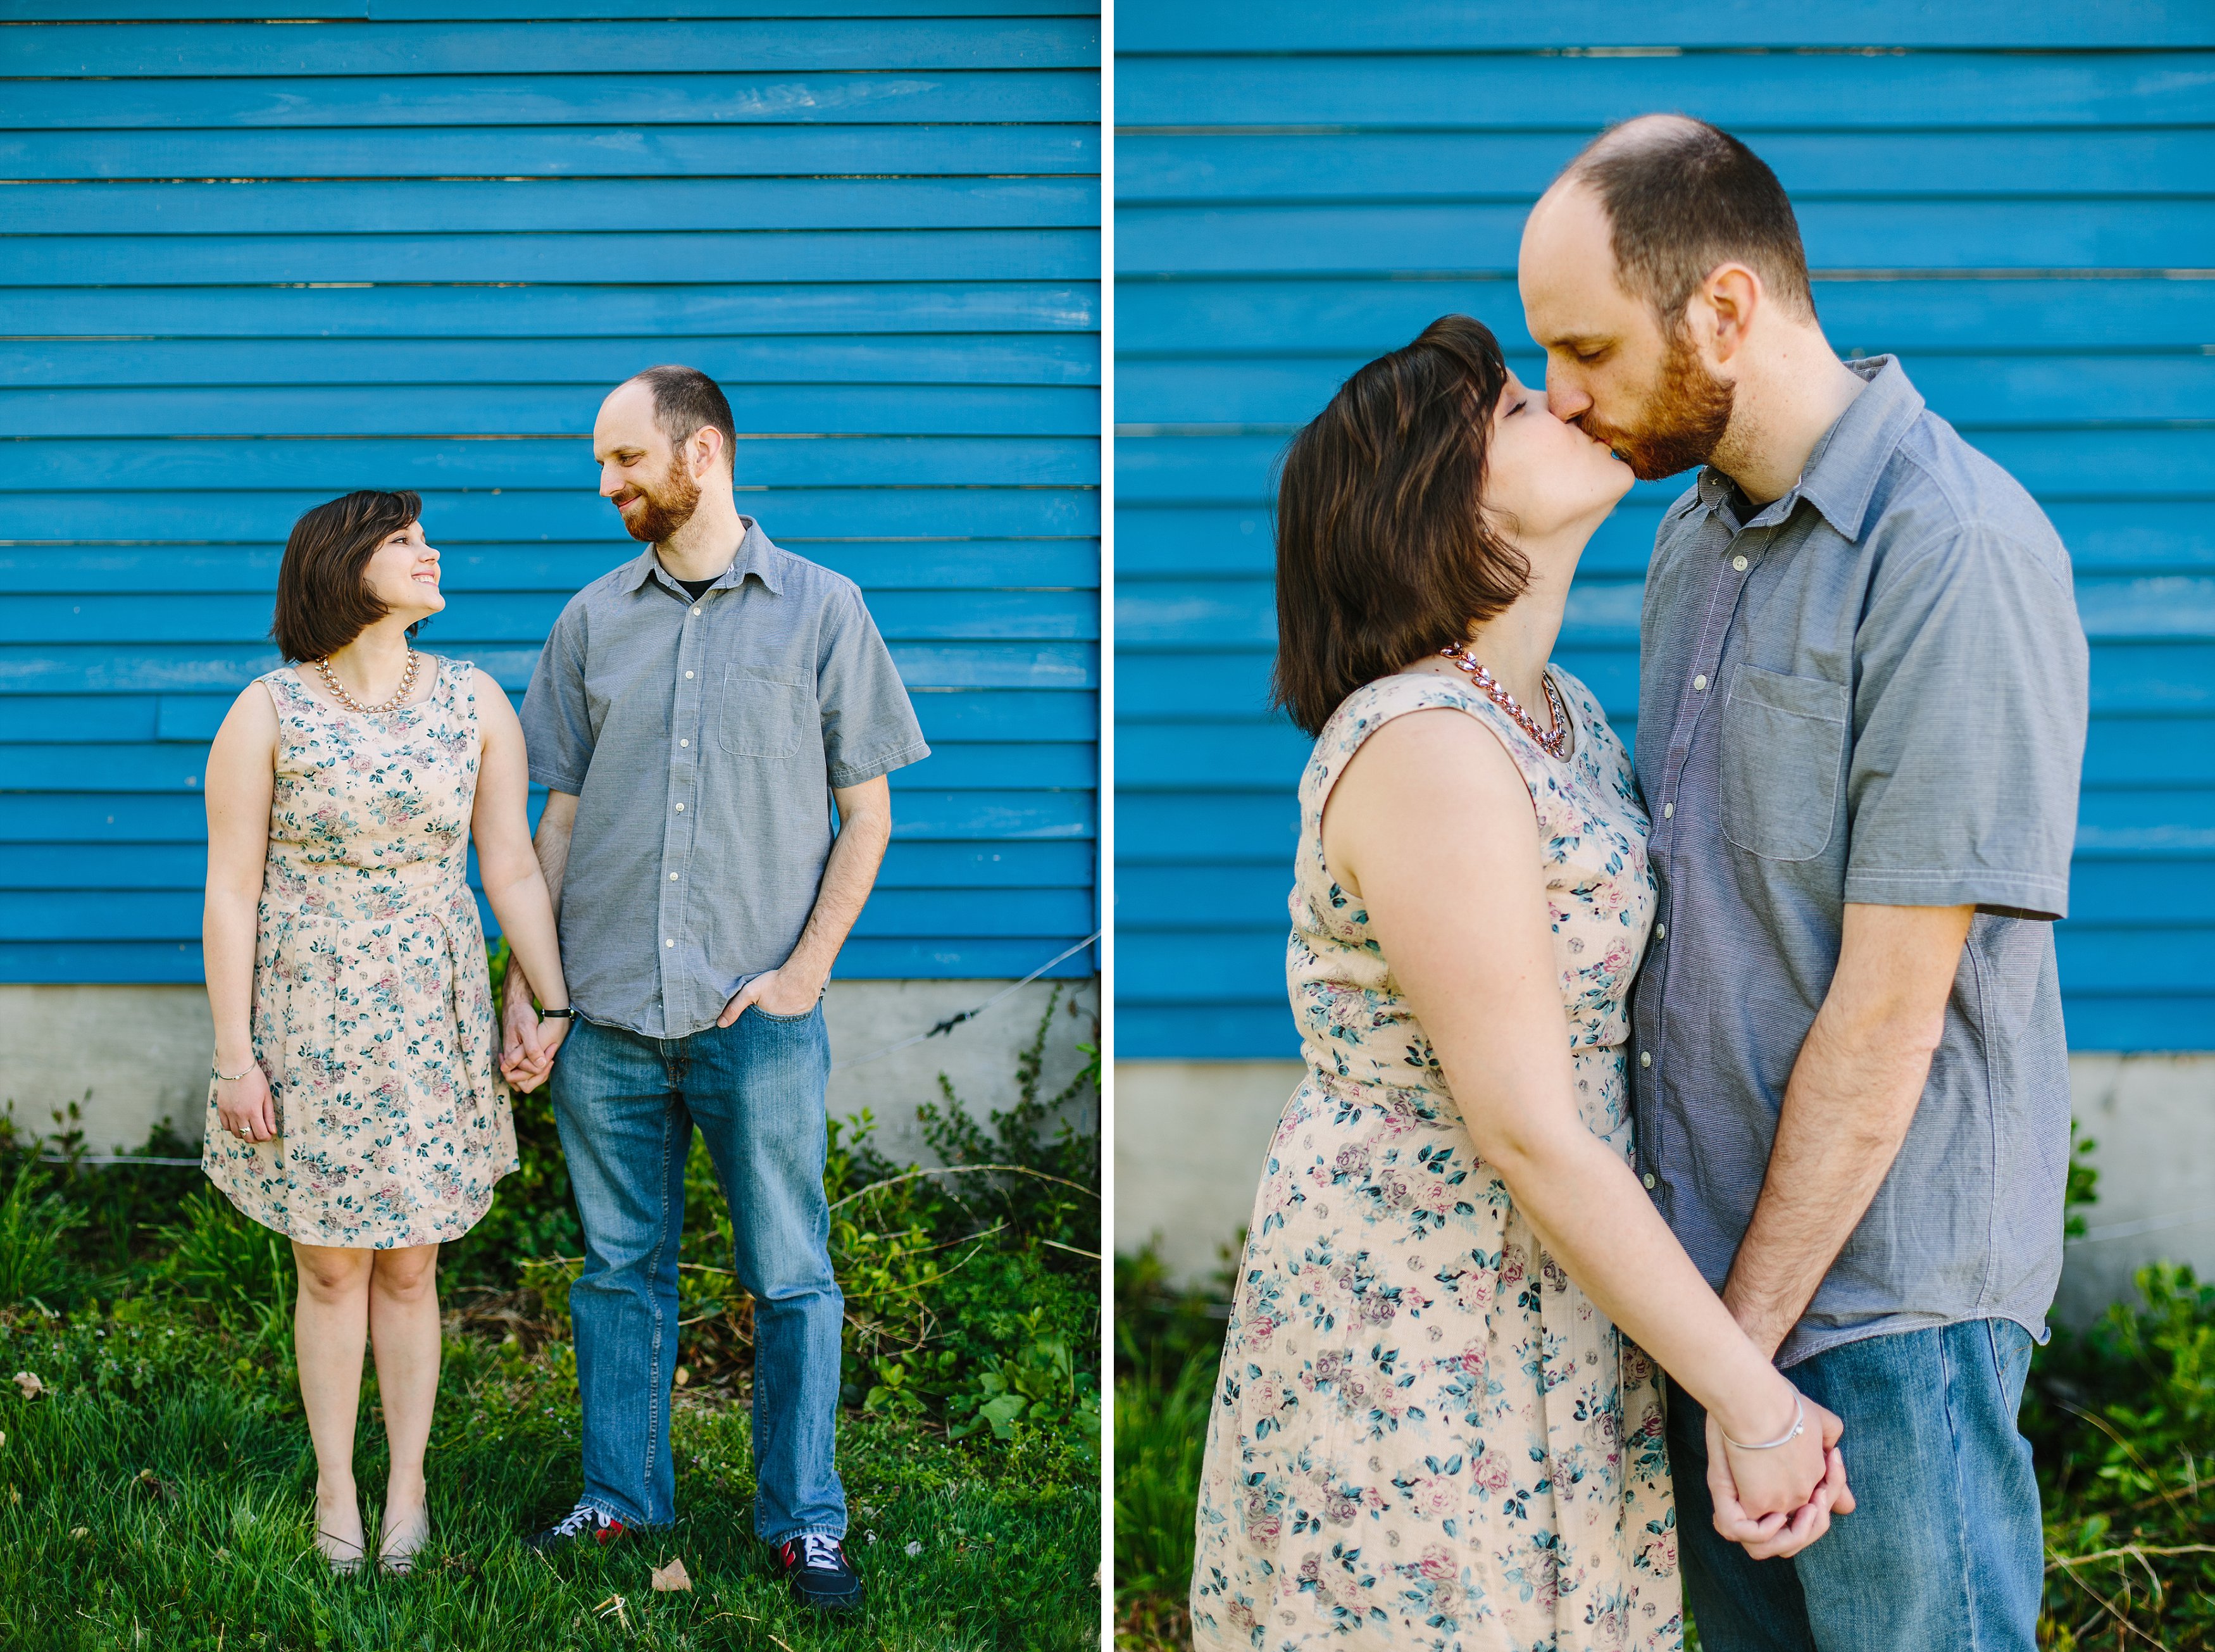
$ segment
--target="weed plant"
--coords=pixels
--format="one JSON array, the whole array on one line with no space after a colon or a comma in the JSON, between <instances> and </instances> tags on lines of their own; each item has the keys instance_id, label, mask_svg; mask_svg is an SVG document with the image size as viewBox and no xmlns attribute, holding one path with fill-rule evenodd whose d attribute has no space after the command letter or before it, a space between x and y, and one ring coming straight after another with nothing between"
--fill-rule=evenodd
<instances>
[{"instance_id":1,"label":"weed plant","mask_svg":"<svg viewBox=\"0 0 2215 1652\"><path fill-rule=\"evenodd\" d=\"M886 1158L868 1114L835 1129L827 1176L836 1269L848 1299L839 1464L853 1517L848 1544L870 1592L860 1621L819 1620L792 1604L750 1524L751 1305L732 1274L728 1214L704 1150L689 1159L675 1447L680 1520L609 1548L541 1559L519 1541L573 1501L580 1423L564 1293L582 1248L546 1096L514 1098L522 1170L502 1181L490 1217L440 1257L447 1339L430 1465L434 1537L414 1577L332 1579L311 1549L312 1453L301 1414L291 1341L295 1271L285 1241L241 1216L191 1167L90 1164L71 1108L41 1139L0 1120L0 1646L44 1649L529 1648L1059 1649L1094 1643L1098 1626L1099 1220L1095 1065L1058 1095L1042 1092L1045 1043L1055 1016L1071 1013L1055 993L1018 1067L1013 1107L978 1118L945 1086L917 1115L942 1164L926 1170ZM385 1477L374 1367L366 1370L355 1468L365 1491ZM649 1570L681 1557L693 1588L655 1593ZM164 1129L144 1152L187 1158L194 1149Z\"/></svg>"},{"instance_id":2,"label":"weed plant","mask_svg":"<svg viewBox=\"0 0 2215 1652\"><path fill-rule=\"evenodd\" d=\"M2035 1354L2021 1422L2033 1445L2046 1523L2046 1569L2039 1643L2048 1652L2215 1652L2215 1288L2173 1263L2139 1271L2137 1301L2115 1305L2086 1334L2056 1329L2052 1342ZM1117 1647L1145 1652L1189 1644L1185 1606L1193 1556L1194 1508L1200 1464L1233 1275L1228 1265L1207 1289L1175 1288L1153 1253L1117 1256L1115 1298L1115 1539ZM2097 1198L2089 1141L2074 1144L2069 1178L2067 1231L2083 1234L2083 1210Z\"/></svg>"}]
</instances>

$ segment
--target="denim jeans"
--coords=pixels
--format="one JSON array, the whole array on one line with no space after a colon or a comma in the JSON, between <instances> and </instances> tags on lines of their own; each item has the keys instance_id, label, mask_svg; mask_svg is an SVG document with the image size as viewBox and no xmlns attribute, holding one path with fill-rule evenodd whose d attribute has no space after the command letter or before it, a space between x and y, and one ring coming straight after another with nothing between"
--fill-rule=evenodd
<instances>
[{"instance_id":1,"label":"denim jeans","mask_svg":"<svg viewBox=\"0 0 2215 1652\"><path fill-rule=\"evenodd\" d=\"M1671 1385L1668 1435L1686 1594L1704 1648L1726 1652L2034 1652L2043 1579L2042 1522L2029 1446L2016 1424L2034 1343L2030 1333L2011 1321L1991 1319L1868 1338L1809 1357L1787 1373L1804 1392L1844 1420L1843 1452L1857 1510L1833 1519L1829 1532L1795 1557L1757 1562L1715 1532L1705 1477L1704 1412L1682 1389Z\"/></svg>"},{"instance_id":2,"label":"denim jeans","mask_svg":"<svg viewBox=\"0 0 2215 1652\"><path fill-rule=\"evenodd\" d=\"M753 1447L756 1473L755 1532L772 1545L807 1532L844 1537L847 1511L833 1462L844 1301L828 1257L829 1217L824 1194L829 1045L819 1004L803 1016L780 1017L751 1008L732 1025L664 1041L580 1020L561 1049L551 1079L554 1109L586 1237L586 1266L569 1294L583 1414L584 1501L630 1524L662 1525L675 1518L669 1405L678 1347L678 1263L684 1211L684 1168L696 1123L701 1130L729 1204L735 1235L733 1268L754 1301Z\"/></svg>"}]
</instances>

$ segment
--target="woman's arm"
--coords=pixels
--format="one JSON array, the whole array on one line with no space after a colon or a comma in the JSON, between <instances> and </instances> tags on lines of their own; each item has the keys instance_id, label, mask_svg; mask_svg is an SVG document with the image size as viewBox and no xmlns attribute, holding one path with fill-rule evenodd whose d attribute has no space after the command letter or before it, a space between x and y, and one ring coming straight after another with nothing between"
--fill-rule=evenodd
<instances>
[{"instance_id":1,"label":"woman's arm","mask_svg":"<svg viewBox=\"0 0 2215 1652\"><path fill-rule=\"evenodd\" d=\"M515 961L546 1008L566 1008L569 998L561 965L554 908L531 838L528 820L528 759L521 726L503 691L481 669L475 678L482 742L472 826L484 890ZM539 1027L539 1053L549 1060L569 1023L557 1020Z\"/></svg>"},{"instance_id":2,"label":"woman's arm","mask_svg":"<svg viewBox=\"0 0 2215 1652\"><path fill-rule=\"evenodd\" d=\"M204 799L208 826L208 857L203 922L204 971L214 1024L214 1063L218 1078L215 1090L220 1127L243 1139L265 1140L276 1134L276 1121L267 1078L254 1058L251 1028L259 903L264 884L279 727L269 691L255 682L239 694L210 747L205 777Z\"/></svg>"},{"instance_id":3,"label":"woman's arm","mask_svg":"<svg viewBox=\"0 0 2215 1652\"><path fill-rule=\"evenodd\" d=\"M1786 1434L1795 1420L1795 1391L1746 1337L1669 1231L1625 1161L1580 1119L1534 814L1526 786L1500 741L1467 714L1439 709L1396 717L1367 740L1336 784L1323 816L1323 843L1334 877L1363 900L1384 955L1431 1041L1480 1155L1499 1172L1540 1239L1591 1299L1709 1410L1732 1438L1762 1442ZM1808 1403L1807 1433L1781 1449L1729 1453L1740 1505L1777 1531L1786 1512L1802 1508L1825 1477L1829 1414Z\"/></svg>"}]
</instances>

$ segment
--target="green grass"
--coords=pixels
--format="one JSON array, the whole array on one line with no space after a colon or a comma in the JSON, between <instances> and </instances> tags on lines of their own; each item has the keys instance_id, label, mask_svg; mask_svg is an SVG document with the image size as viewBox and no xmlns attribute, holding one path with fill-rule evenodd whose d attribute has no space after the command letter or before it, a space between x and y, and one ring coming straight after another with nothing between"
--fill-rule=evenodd
<instances>
[{"instance_id":1,"label":"green grass","mask_svg":"<svg viewBox=\"0 0 2215 1652\"><path fill-rule=\"evenodd\" d=\"M951 1444L927 1423L845 1419L840 1455L855 1521L850 1547L871 1593L861 1620L820 1619L792 1604L750 1528L751 1465L745 1406L727 1401L682 1410L675 1431L681 1521L668 1531L547 1563L521 1546L522 1534L566 1510L576 1484L578 1415L566 1343L524 1357L473 1335L451 1341L430 1463L433 1535L414 1576L332 1578L310 1548L313 1464L286 1373L193 1319L156 1314L131 1325L79 1315L58 1326L32 1310L0 1333L0 1369L35 1371L50 1391L30 1401L8 1384L0 1397L0 1646L30 1649L156 1648L684 1648L1057 1649L1097 1641L1098 1499L1057 1442L1035 1434L991 1452ZM371 1383L356 1467L366 1495L381 1487L384 1462ZM653 1594L649 1569L680 1557L695 1584L690 1594Z\"/></svg>"},{"instance_id":2,"label":"green grass","mask_svg":"<svg viewBox=\"0 0 2215 1652\"><path fill-rule=\"evenodd\" d=\"M312 1547L313 1462L293 1370L290 1247L210 1191L196 1168L84 1165L72 1110L42 1142L0 1113L0 1648L15 1649L384 1649L757 1648L1040 1652L1097 1644L1101 1606L1098 1132L1064 1122L1089 1117L1096 1072L1054 1096L1040 1092L1046 1020L1015 1072L1015 1104L979 1116L947 1090L914 1109L941 1163L960 1174L914 1176L876 1151L868 1115L833 1132L825 1189L833 1202L832 1260L847 1299L838 1459L852 1519L847 1544L868 1592L859 1618L821 1618L794 1604L751 1527L752 1305L730 1273L730 1220L702 1147L688 1161L677 1420L678 1524L602 1550L541 1559L520 1540L568 1509L580 1486L578 1399L563 1290L581 1241L543 1095L516 1100L521 1171L502 1181L492 1216L440 1256L445 1358L427 1467L433 1533L413 1576L333 1578ZM354 1465L372 1532L387 1467L372 1366L365 1374ZM653 1593L650 1571L682 1558L692 1590ZM157 1130L147 1154L190 1154L191 1145ZM20 1370L40 1379L35 1398L5 1379Z\"/></svg>"}]
</instances>

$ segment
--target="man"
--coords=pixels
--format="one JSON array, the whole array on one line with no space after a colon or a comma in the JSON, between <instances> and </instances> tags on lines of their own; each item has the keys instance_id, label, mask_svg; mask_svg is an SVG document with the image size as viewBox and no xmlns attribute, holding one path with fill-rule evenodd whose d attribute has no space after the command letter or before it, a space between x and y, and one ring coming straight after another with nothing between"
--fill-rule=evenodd
<instances>
[{"instance_id":1,"label":"man","mask_svg":"<svg viewBox=\"0 0 2215 1652\"><path fill-rule=\"evenodd\" d=\"M714 381L689 367L658 366L619 386L602 404L592 434L602 491L647 550L572 598L543 650L522 709L533 779L549 791L536 844L556 907L575 1026L553 1066L552 1101L586 1237L586 1263L570 1294L583 1412L583 1495L570 1514L532 1541L543 1549L675 1518L669 1409L678 1342L677 1271L686 1155L697 1124L731 1205L738 1277L754 1299L755 1525L803 1601L830 1611L858 1606L862 1588L842 1548L847 1514L833 1459L844 1303L828 1258L824 1178L828 1046L819 1000L834 959L868 895L891 832L887 772L929 754L905 690L855 586L776 546L733 502L733 416ZM510 973L506 1012L510 1058L540 1074L529 984Z\"/></svg>"},{"instance_id":2,"label":"man","mask_svg":"<svg viewBox=\"0 0 2215 1652\"><path fill-rule=\"evenodd\" d=\"M1706 465L1662 519L1645 591L1636 759L1661 899L1633 1014L1639 1167L1661 1211L1744 1326L1807 1394L1839 1414L1857 1510L1789 1561L1739 1511L1700 1408L1673 1392L1670 1428L1688 1591L1704 1645L1856 1652L2033 1648L2043 1568L2037 1489L2016 1412L2059 1275L2070 1110L2051 921L2064 915L2087 704L2087 654L2062 544L2024 489L1927 409L1896 359L1840 362L1819 329L1795 218L1772 172L1733 138L1684 117L1645 117L1603 135L1548 190L1525 226L1519 278L1531 333L1546 349L1549 404L1651 478Z\"/></svg>"}]
</instances>

